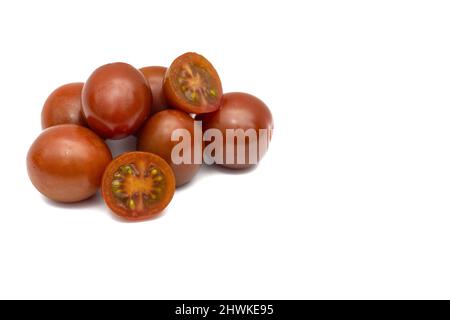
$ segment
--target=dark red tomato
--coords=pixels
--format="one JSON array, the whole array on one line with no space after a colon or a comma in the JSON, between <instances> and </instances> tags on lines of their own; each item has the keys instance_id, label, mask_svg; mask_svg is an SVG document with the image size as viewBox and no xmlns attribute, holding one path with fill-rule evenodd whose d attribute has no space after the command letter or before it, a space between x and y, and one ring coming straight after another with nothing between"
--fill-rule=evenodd
<instances>
[{"instance_id":1,"label":"dark red tomato","mask_svg":"<svg viewBox=\"0 0 450 320\"><path fill-rule=\"evenodd\" d=\"M214 67L207 59L200 55L195 53L186 53L175 59L167 71L165 76L163 88L166 99L171 106L186 112L197 114L207 113L215 111L219 108L222 95L222 85L218 74Z\"/></svg>"},{"instance_id":2,"label":"dark red tomato","mask_svg":"<svg viewBox=\"0 0 450 320\"><path fill-rule=\"evenodd\" d=\"M154 153L160 156L169 163L174 173L177 187L187 183L194 177L200 168L201 164L195 164L194 151L194 119L184 112L177 110L164 110L151 117L145 124L140 131L138 136L137 149L143 151ZM173 147L179 143L178 141L171 141L172 132L177 129L185 129L189 134L191 139L189 145L192 151L189 159L189 163L174 164L171 155ZM200 142L200 148L203 146Z\"/></svg>"},{"instance_id":3,"label":"dark red tomato","mask_svg":"<svg viewBox=\"0 0 450 320\"><path fill-rule=\"evenodd\" d=\"M221 107L219 110L213 113L201 115L195 119L203 121L202 125L204 130L213 129L217 129L221 132L223 139L223 144L216 144L217 148L213 156L223 155L223 159L219 158L220 164L228 168L237 169L249 168L253 164L252 160L259 161L267 149L258 147L263 146L267 146L271 138L273 127L273 121L271 113L269 109L263 101L249 94L236 92L224 94ZM234 129L230 132L234 132L237 136L227 140L227 134L226 129ZM230 146L229 150L234 150L232 154L227 152L226 144L228 140ZM240 162L238 150L246 151L241 153L244 157ZM249 153L253 150L256 150L256 156L252 158ZM250 139L252 131L255 132L254 139ZM239 131L235 129L243 129ZM217 149L220 151L218 154Z\"/></svg>"},{"instance_id":4,"label":"dark red tomato","mask_svg":"<svg viewBox=\"0 0 450 320\"><path fill-rule=\"evenodd\" d=\"M151 115L168 108L167 103L164 96L162 86L163 88L163 82L164 78L167 68L159 66L152 66L148 67L142 68L140 70L145 77L150 87L152 94L153 99L150 114Z\"/></svg>"},{"instance_id":5,"label":"dark red tomato","mask_svg":"<svg viewBox=\"0 0 450 320\"><path fill-rule=\"evenodd\" d=\"M61 124L74 124L86 126L86 122L82 113L81 100L81 94L84 83L71 83L62 86L53 91L47 99L43 107L41 115L41 121L42 129Z\"/></svg>"},{"instance_id":6,"label":"dark red tomato","mask_svg":"<svg viewBox=\"0 0 450 320\"><path fill-rule=\"evenodd\" d=\"M170 202L174 194L175 188L175 179L172 171L169 165L161 158L157 155L145 152L129 152L121 155L112 161L108 166L103 176L102 183L102 195L107 205L114 213L123 218L130 220L141 220L153 217L159 214Z\"/></svg>"},{"instance_id":7,"label":"dark red tomato","mask_svg":"<svg viewBox=\"0 0 450 320\"><path fill-rule=\"evenodd\" d=\"M82 91L82 108L88 124L93 130L104 138L113 139L120 139L134 133L143 123L150 113L152 97L148 84L141 72L130 65L123 63L115 63L105 65L95 70L86 83Z\"/></svg>"},{"instance_id":8,"label":"dark red tomato","mask_svg":"<svg viewBox=\"0 0 450 320\"><path fill-rule=\"evenodd\" d=\"M51 127L43 131L30 147L27 157L27 167L29 176L34 186L44 195L53 200L63 202L77 202L88 198L95 194L100 185L103 172L112 158L110 151L102 139L89 129L74 124L65 124Z\"/></svg>"}]
</instances>

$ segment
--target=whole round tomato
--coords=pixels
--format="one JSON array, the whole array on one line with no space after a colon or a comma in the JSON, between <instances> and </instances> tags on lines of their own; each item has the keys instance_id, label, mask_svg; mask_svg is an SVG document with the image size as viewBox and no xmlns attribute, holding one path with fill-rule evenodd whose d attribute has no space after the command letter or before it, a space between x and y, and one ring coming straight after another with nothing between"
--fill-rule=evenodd
<instances>
[{"instance_id":1,"label":"whole round tomato","mask_svg":"<svg viewBox=\"0 0 450 320\"><path fill-rule=\"evenodd\" d=\"M163 82L164 78L167 68L159 66L150 66L139 69L145 77L151 90L152 94L152 104L150 114L151 115L168 108L168 106L164 96L163 89Z\"/></svg>"},{"instance_id":2,"label":"whole round tomato","mask_svg":"<svg viewBox=\"0 0 450 320\"><path fill-rule=\"evenodd\" d=\"M104 138L113 139L120 139L136 132L149 115L151 108L152 95L146 80L142 73L130 65L125 63L111 63L103 66L94 71L94 72L87 81L82 91L82 108L88 124L90 128Z\"/></svg>"},{"instance_id":3,"label":"whole round tomato","mask_svg":"<svg viewBox=\"0 0 450 320\"><path fill-rule=\"evenodd\" d=\"M195 118L202 121L202 125L205 132L209 129L217 129L221 133L223 144L214 144L217 148L212 152L218 163L223 166L234 169L243 169L248 168L257 163L265 153L272 135L273 125L273 120L271 112L264 102L252 95L245 93L236 92L223 94L222 104L219 110L212 113L200 115ZM205 149L205 154L213 142L212 141ZM241 159L238 155L242 155ZM227 133L229 137L227 140Z\"/></svg>"},{"instance_id":4,"label":"whole round tomato","mask_svg":"<svg viewBox=\"0 0 450 320\"><path fill-rule=\"evenodd\" d=\"M41 121L42 129L61 124L74 124L86 126L86 122L82 113L81 93L84 83L70 83L60 87L53 91L47 99L43 107L41 114Z\"/></svg>"},{"instance_id":5,"label":"whole round tomato","mask_svg":"<svg viewBox=\"0 0 450 320\"><path fill-rule=\"evenodd\" d=\"M89 129L74 124L66 124L49 127L42 132L30 147L27 157L27 166L29 177L34 186L44 195L53 200L63 202L77 202L88 198L95 194L100 185L103 172L112 158L110 151L102 139Z\"/></svg>"},{"instance_id":6,"label":"whole round tomato","mask_svg":"<svg viewBox=\"0 0 450 320\"><path fill-rule=\"evenodd\" d=\"M195 163L194 154L194 119L184 112L177 110L164 110L151 117L144 125L138 134L137 149L141 151L151 152L158 155L167 161L171 167L174 173L177 187L187 183L194 177L200 168L201 164ZM185 129L190 136L190 141L189 145L191 153L188 163L175 164L172 160L172 150L180 141L172 141L171 136L175 129Z\"/></svg>"},{"instance_id":7,"label":"whole round tomato","mask_svg":"<svg viewBox=\"0 0 450 320\"><path fill-rule=\"evenodd\" d=\"M221 81L217 72L211 63L204 57L195 53L190 52L182 55L173 61L166 73L163 86L164 94L170 106L179 109L188 113L201 114L215 111L219 108L222 95L222 88Z\"/></svg>"}]
</instances>

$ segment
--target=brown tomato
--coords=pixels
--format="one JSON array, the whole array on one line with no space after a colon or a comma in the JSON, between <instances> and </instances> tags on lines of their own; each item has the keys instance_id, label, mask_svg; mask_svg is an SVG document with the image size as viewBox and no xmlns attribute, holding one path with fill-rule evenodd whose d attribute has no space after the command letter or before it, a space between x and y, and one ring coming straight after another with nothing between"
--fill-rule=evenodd
<instances>
[{"instance_id":1,"label":"brown tomato","mask_svg":"<svg viewBox=\"0 0 450 320\"><path fill-rule=\"evenodd\" d=\"M63 202L76 202L86 199L95 194L100 185L103 172L112 158L110 151L102 139L89 129L74 124L64 124L51 127L42 132L30 147L27 157L27 166L29 177L34 186L44 195L53 200Z\"/></svg>"},{"instance_id":2,"label":"brown tomato","mask_svg":"<svg viewBox=\"0 0 450 320\"><path fill-rule=\"evenodd\" d=\"M190 181L196 174L200 168L201 164L194 163L194 119L184 112L177 110L165 110L156 114L149 119L142 128L139 133L137 145L138 150L154 153L160 156L168 162L173 170L176 180L176 186L178 187ZM172 134L176 129L184 129L190 136L190 141L189 145L191 149L191 154L189 157L189 163L175 164L172 160L172 149L180 142L171 140ZM200 148L203 146L200 143Z\"/></svg>"}]
</instances>

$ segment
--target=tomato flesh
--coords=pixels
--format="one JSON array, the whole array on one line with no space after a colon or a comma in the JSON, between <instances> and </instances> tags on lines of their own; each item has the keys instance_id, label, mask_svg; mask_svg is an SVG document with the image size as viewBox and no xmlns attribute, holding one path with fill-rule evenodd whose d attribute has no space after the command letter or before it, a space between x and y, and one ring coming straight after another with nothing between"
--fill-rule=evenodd
<instances>
[{"instance_id":1,"label":"tomato flesh","mask_svg":"<svg viewBox=\"0 0 450 320\"><path fill-rule=\"evenodd\" d=\"M217 72L211 63L204 57L195 53L186 53L175 60L166 72L163 88L165 96L170 105L183 111L196 114L207 113L215 111L219 108L223 92L221 82Z\"/></svg>"},{"instance_id":2,"label":"tomato flesh","mask_svg":"<svg viewBox=\"0 0 450 320\"><path fill-rule=\"evenodd\" d=\"M103 176L102 183L102 194L105 201L109 208L120 217L131 220L137 220L146 219L156 215L162 211L170 202L173 196L175 188L175 180L174 175L169 165L161 158L157 155L145 152L130 152L122 155L115 159L107 168Z\"/></svg>"}]
</instances>

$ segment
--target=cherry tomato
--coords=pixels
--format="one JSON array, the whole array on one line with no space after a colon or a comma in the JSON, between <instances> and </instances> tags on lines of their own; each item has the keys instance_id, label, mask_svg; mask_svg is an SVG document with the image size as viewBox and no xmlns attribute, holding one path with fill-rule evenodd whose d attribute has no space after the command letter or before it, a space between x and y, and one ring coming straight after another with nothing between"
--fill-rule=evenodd
<instances>
[{"instance_id":1,"label":"cherry tomato","mask_svg":"<svg viewBox=\"0 0 450 320\"><path fill-rule=\"evenodd\" d=\"M139 69L145 77L151 90L153 99L150 114L151 115L168 108L168 106L164 96L162 87L164 78L167 68L158 66L149 66L151 67L146 67Z\"/></svg>"},{"instance_id":2,"label":"cherry tomato","mask_svg":"<svg viewBox=\"0 0 450 320\"><path fill-rule=\"evenodd\" d=\"M174 173L177 187L187 183L194 177L200 168L200 164L194 164L194 119L184 112L177 110L164 110L151 117L144 125L140 131L138 136L137 149L143 151L154 153L160 156L169 163ZM191 140L190 147L191 151L190 163L174 164L171 157L173 147L180 142L171 140L172 132L177 129L185 129L189 132Z\"/></svg>"},{"instance_id":3,"label":"cherry tomato","mask_svg":"<svg viewBox=\"0 0 450 320\"><path fill-rule=\"evenodd\" d=\"M90 128L103 137L110 139L120 139L134 133L143 124L150 112L152 96L147 82L141 72L130 65L123 63L115 63L105 65L95 70L86 83L82 91L82 108L88 124Z\"/></svg>"},{"instance_id":4,"label":"cherry tomato","mask_svg":"<svg viewBox=\"0 0 450 320\"><path fill-rule=\"evenodd\" d=\"M218 146L218 148L223 156L220 162L225 167L236 169L250 168L252 164L249 155L250 150L255 150L260 151L256 158L258 162L265 153L266 149L259 150L259 146L260 142L265 142L267 146L271 138L273 127L273 121L271 112L264 102L254 96L244 93L235 92L224 94L221 107L217 112L197 116L196 120L203 120L202 124L204 131L211 129L217 129L221 132L223 139L223 144ZM255 133L256 139L252 140L247 138L243 139L233 139L229 141L226 139L227 129L242 129L245 131L251 128ZM238 158L238 147L245 151L245 161L240 162ZM232 147L234 156L227 154L227 150L226 145L227 141ZM231 163L226 163L228 158ZM262 135L265 131L266 135ZM267 139L264 141L260 140Z\"/></svg>"},{"instance_id":5,"label":"cherry tomato","mask_svg":"<svg viewBox=\"0 0 450 320\"><path fill-rule=\"evenodd\" d=\"M129 152L121 155L112 161L105 170L102 180L102 195L107 205L114 213L123 218L130 220L143 220L154 216L160 213L170 202L174 194L175 186L175 178L169 165L161 158L157 155L145 152Z\"/></svg>"},{"instance_id":6,"label":"cherry tomato","mask_svg":"<svg viewBox=\"0 0 450 320\"><path fill-rule=\"evenodd\" d=\"M42 129L61 124L76 124L86 126L86 122L82 113L81 100L81 93L84 83L71 83L62 86L53 91L47 99L43 107L41 115L41 121Z\"/></svg>"},{"instance_id":7,"label":"cherry tomato","mask_svg":"<svg viewBox=\"0 0 450 320\"><path fill-rule=\"evenodd\" d=\"M222 85L218 74L214 67L207 59L200 55L195 53L186 53L173 61L166 73L163 87L164 93L169 105L176 108L189 113L200 114L216 111L219 107L222 96Z\"/></svg>"},{"instance_id":8,"label":"cherry tomato","mask_svg":"<svg viewBox=\"0 0 450 320\"><path fill-rule=\"evenodd\" d=\"M74 124L64 124L51 127L43 131L34 142L30 148L27 157L27 167L29 176L34 186L44 195L53 200L63 202L76 202L86 199L95 194L100 185L103 172L112 158L110 151L102 139L89 129Z\"/></svg>"}]
</instances>

